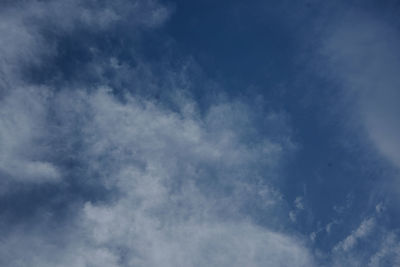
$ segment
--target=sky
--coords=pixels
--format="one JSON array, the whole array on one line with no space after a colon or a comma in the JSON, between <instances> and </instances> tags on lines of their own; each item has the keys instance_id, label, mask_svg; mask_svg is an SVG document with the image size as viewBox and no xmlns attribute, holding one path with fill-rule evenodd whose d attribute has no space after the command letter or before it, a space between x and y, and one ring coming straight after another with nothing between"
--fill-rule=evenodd
<instances>
[{"instance_id":1,"label":"sky","mask_svg":"<svg viewBox=\"0 0 400 267\"><path fill-rule=\"evenodd\" d=\"M400 266L400 2L395 0L292 0L217 1L169 0L2 0L0 8L0 265L10 267L201 267L250 267L269 266L286 267Z\"/></svg>"}]
</instances>

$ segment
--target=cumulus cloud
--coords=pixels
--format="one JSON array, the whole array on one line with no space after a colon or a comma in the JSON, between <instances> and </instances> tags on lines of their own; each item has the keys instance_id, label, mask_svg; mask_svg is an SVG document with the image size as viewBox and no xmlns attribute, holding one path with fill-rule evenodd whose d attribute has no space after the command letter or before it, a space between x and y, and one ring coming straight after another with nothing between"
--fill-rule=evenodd
<instances>
[{"instance_id":1,"label":"cumulus cloud","mask_svg":"<svg viewBox=\"0 0 400 267\"><path fill-rule=\"evenodd\" d=\"M169 9L152 0L144 1L132 1L118 0L107 3L99 0L87 1L76 0L68 1L61 0L49 1L33 1L15 1L2 4L0 33L3 37L0 42L0 54L1 58L0 65L0 92L3 92L26 81L24 69L35 67L49 68L45 65L53 62L49 60L65 52L62 47L66 37L76 36L76 42L74 46L79 47L81 40L79 34L102 33L120 28L129 29L132 33L140 29L157 27L165 21L169 14ZM95 47L85 47L94 53L96 52Z\"/></svg>"},{"instance_id":2,"label":"cumulus cloud","mask_svg":"<svg viewBox=\"0 0 400 267\"><path fill-rule=\"evenodd\" d=\"M49 141L54 133L54 127L48 127L49 114L54 88L48 88L43 85L31 84L25 75L28 68L40 68L52 63L51 59L61 53L58 42L50 35L63 36L72 34L76 31L102 32L120 21L125 21L132 14L137 14L126 23L133 29L143 27L155 27L164 21L168 14L168 9L152 1L137 1L133 2L121 1L106 4L101 1L76 1L17 1L13 4L5 3L1 11L0 34L5 37L0 40L0 97L1 105L0 132L1 136L0 147L2 151L0 165L0 171L6 178L21 181L39 182L60 180L60 175L57 167L47 160L51 151Z\"/></svg>"},{"instance_id":3,"label":"cumulus cloud","mask_svg":"<svg viewBox=\"0 0 400 267\"><path fill-rule=\"evenodd\" d=\"M233 107L226 103L212 108L203 120L195 113L174 113L160 109L152 103L139 103L134 99L130 99L126 105L122 105L104 91L100 91L91 97L94 117L88 128L88 159L96 161L89 165L97 167L96 173L100 173L106 186L116 187L123 197L111 205L100 205L86 204L82 215L88 226L89 235L97 245L115 251L117 247L124 248L124 260L128 265L147 266L158 266L162 264L169 266L257 266L268 264L281 266L298 264L300 266L310 264L310 257L301 245L289 237L254 226L251 222L236 218L241 205L255 200L267 203L277 201L274 194L262 194L269 188L259 180L261 173L276 156L276 145L262 140L257 146L246 145L234 127L241 123L247 123L251 115L243 110L232 113L222 111ZM237 120L236 112L242 114ZM220 121L215 128L215 120Z\"/></svg>"},{"instance_id":4,"label":"cumulus cloud","mask_svg":"<svg viewBox=\"0 0 400 267\"><path fill-rule=\"evenodd\" d=\"M70 229L68 234L74 238L59 237L67 248L63 253L59 251L61 244L50 237L27 231L25 242L32 242L34 254L6 256L6 250L14 248L14 243L22 242L19 236L11 235L4 240L2 253L8 266L27 266L29 260L31 266L44 266L50 262L59 266L67 266L73 262L77 266L168 266L262 266L266 265L281 266L308 266L312 263L311 256L299 239L255 225L243 212L243 204L260 202L280 204L268 184L261 178L278 156L280 144L272 144L262 138L257 145L245 144L243 134L235 131L236 114L220 110L233 108L227 102L210 109L203 118L196 112L173 112L159 107L154 103L128 95L125 103L121 103L105 87L90 93L59 94L59 98L68 95L71 102L80 111L79 105L87 106L87 113L76 113L75 116L90 116L81 130L82 149L80 158L89 168L88 175L99 183L117 193L116 199L108 203L97 203L87 202L79 208L76 228ZM242 109L237 124L251 122L251 115ZM226 126L214 127L215 120L220 120L221 115ZM62 108L56 112L64 113ZM269 204L262 208L268 210ZM77 247L83 252L76 252Z\"/></svg>"},{"instance_id":5,"label":"cumulus cloud","mask_svg":"<svg viewBox=\"0 0 400 267\"><path fill-rule=\"evenodd\" d=\"M8 38L1 41L0 52L4 59L1 63L0 176L13 182L8 187L15 194L26 194L18 190L17 183L34 183L60 182L56 198L62 199L67 219L56 217L50 207L35 207L41 203L29 203L36 208L32 218L13 224L2 214L1 223L0 264L6 266L264 266L310 266L314 263L311 254L301 240L275 228L258 225L251 216L251 208L273 214L273 209L284 207L282 197L273 184L281 158L291 149L290 136L277 140L262 132L253 106L239 101L218 101L201 111L195 101L182 88L170 87L168 101L150 99L133 89L158 86L150 67L143 77L126 62L122 63L98 47L94 49L97 58L105 57L100 64L109 64L111 68L123 68L125 76L133 76L129 90L107 86L111 78L100 72L95 83L62 81L62 75L34 82L24 76L29 68L44 68L62 53L56 38L84 33L103 36L107 32L115 30L112 25L121 25L130 30L136 27L154 27L163 22L168 14L167 9L153 1L56 1L7 2L2 12L0 33ZM271 112L262 123L271 128L282 123L279 114ZM97 189L105 196L92 198L89 194L75 199L78 193ZM172 85L181 84L166 70L162 70ZM97 67L95 60L80 72ZM53 79L60 79L56 87ZM150 63L140 62L141 67ZM295 205L301 208L301 201Z\"/></svg>"},{"instance_id":6,"label":"cumulus cloud","mask_svg":"<svg viewBox=\"0 0 400 267\"><path fill-rule=\"evenodd\" d=\"M37 91L33 88L26 87L16 89L8 94L1 103L0 112L0 148L1 152L0 157L0 171L4 179L11 179L21 181L37 182L56 181L60 179L60 174L56 167L49 160L48 162L51 148L47 142L48 136L46 125L46 101L48 91L46 89Z\"/></svg>"}]
</instances>

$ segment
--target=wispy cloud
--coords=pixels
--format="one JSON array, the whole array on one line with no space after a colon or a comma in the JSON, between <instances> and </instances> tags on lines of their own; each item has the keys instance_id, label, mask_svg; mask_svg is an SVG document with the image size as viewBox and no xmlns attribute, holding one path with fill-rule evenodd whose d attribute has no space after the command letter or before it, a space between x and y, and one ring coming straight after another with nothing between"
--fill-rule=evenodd
<instances>
[{"instance_id":1,"label":"wispy cloud","mask_svg":"<svg viewBox=\"0 0 400 267\"><path fill-rule=\"evenodd\" d=\"M370 139L380 153L396 166L400 167L400 143L397 137L400 133L400 126L398 118L400 114L398 102L400 98L399 60L400 56L397 48L400 44L398 29L391 25L390 18L377 17L360 10L348 12L338 23L332 24L326 35L322 49L323 53L329 60L330 67L333 75L344 88L350 96L357 99L356 115L360 118Z\"/></svg>"},{"instance_id":2,"label":"wispy cloud","mask_svg":"<svg viewBox=\"0 0 400 267\"><path fill-rule=\"evenodd\" d=\"M69 97L68 103L81 110L80 105L87 107L87 113L78 113L66 119L78 119L73 116L89 116L82 126L79 138L82 142L79 158L82 163L89 168L82 179L91 179L116 193L115 200L110 203L97 203L87 202L78 208L76 221L77 225L68 232L72 239L60 235L55 244L49 243L53 237L41 232L34 235L27 229L24 237L11 235L2 242L8 249L13 249L14 238L21 238L33 248L36 264L42 266L47 262L56 262L59 266L70 265L71 257L76 266L84 266L102 258L104 266L203 266L262 266L266 264L281 266L311 266L311 256L301 242L287 235L257 226L241 214L243 206L250 202L279 202L268 184L259 179L279 155L281 149L275 149L281 145L262 140L255 146L246 144L235 130L236 125L243 123L251 125L251 113L242 109L239 113L242 119L237 119L235 113L222 111L234 108L228 102L212 108L203 119L195 112L173 112L129 95L123 104L104 88L90 93L61 94L57 97ZM3 261L11 267L20 262L27 266L34 255L15 249L11 255L2 254ZM69 248L63 252L59 251L62 242ZM38 221L38 228L45 227L46 222ZM77 247L85 253L74 252ZM237 112L240 106L234 105ZM67 139L76 137L63 136ZM76 254L73 258L69 253ZM63 113L62 109L55 111Z\"/></svg>"},{"instance_id":3,"label":"wispy cloud","mask_svg":"<svg viewBox=\"0 0 400 267\"><path fill-rule=\"evenodd\" d=\"M117 1L106 3L102 1L22 1L7 5L2 16L1 34L8 37L0 42L0 52L4 59L1 64L0 174L11 182L7 188L17 195L20 184L57 184L57 194L49 196L49 202L62 203L67 219L59 219L49 207L37 207L38 203L30 203L36 213L27 221L19 220L17 224L9 224L6 217L0 230L4 234L0 246L0 264L6 266L263 266L312 266L313 260L307 247L299 237L294 237L282 230L257 224L248 209L255 208L273 214L273 208L283 208L281 193L271 184L281 160L292 147L289 135L277 140L261 131L257 124L261 122L265 126L285 125L284 120L278 113L270 112L262 122L258 119L256 107L239 100L217 100L202 110L184 89L172 86L182 84L179 80L190 80L184 72L172 75L169 70L161 68L154 72L151 63L139 58L135 64L119 61L116 56L100 47L87 47L87 52L96 58L78 73L84 76L86 71L97 69L96 82L90 83L77 79L74 83L63 81L62 69L55 71L49 80L31 82L25 75L30 68L48 68L48 64L64 52L59 38L84 33L102 36L115 30L111 25L120 25L128 36L135 27L151 28L161 24L168 14L168 9L153 1ZM110 87L112 78L102 71L106 68L123 68L124 77L134 76L128 89ZM134 89L159 87L164 89L167 85L159 85L158 75L168 76L168 99L148 98ZM90 195L75 197L82 191L97 190L105 195L94 199ZM139 75L137 65L145 71L147 75ZM296 207L301 208L301 201L297 202Z\"/></svg>"},{"instance_id":4,"label":"wispy cloud","mask_svg":"<svg viewBox=\"0 0 400 267\"><path fill-rule=\"evenodd\" d=\"M357 244L358 240L363 238L370 234L373 229L375 225L375 220L374 218L370 218L361 222L361 223L357 229L338 244L334 247L334 250L342 250L346 252L347 252L353 249Z\"/></svg>"}]
</instances>

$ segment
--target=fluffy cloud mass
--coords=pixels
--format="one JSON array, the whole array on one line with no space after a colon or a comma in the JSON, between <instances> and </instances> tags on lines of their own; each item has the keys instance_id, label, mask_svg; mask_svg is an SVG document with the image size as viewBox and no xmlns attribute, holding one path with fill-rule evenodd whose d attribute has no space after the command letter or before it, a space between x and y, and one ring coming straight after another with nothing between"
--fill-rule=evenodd
<instances>
[{"instance_id":1,"label":"fluffy cloud mass","mask_svg":"<svg viewBox=\"0 0 400 267\"><path fill-rule=\"evenodd\" d=\"M193 110L185 106L186 110L179 113L158 108L154 103L140 101L130 96L124 104L118 101L104 88L90 93L78 92L74 93L64 92L57 95L53 100L63 103L56 112L65 119L60 126L69 128L78 120L84 120L79 136L65 135L61 139L79 138L82 147L76 155L74 149L60 148L68 153L69 157L76 158L87 167L81 180L90 179L113 192L112 201L93 203L89 201L81 204L74 213L76 217L67 227L68 233L45 233L47 221L37 221L39 230L18 229L8 235L2 244L1 259L10 266L45 266L180 266L262 266L266 264L277 266L310 266L310 256L299 240L255 225L250 218L239 216L243 205L255 201L264 203L264 210L279 200L277 194L260 179L261 172L273 167L282 147L266 140L256 145L245 145L235 131L236 124L247 124L249 117L240 110L242 121L232 116L241 107L224 104L211 108L204 119L200 119ZM73 105L74 112L67 114L68 104ZM57 129L57 133L68 133L68 129ZM17 247L29 246L30 253ZM58 149L57 144L52 144L54 149ZM68 180L68 175L62 178Z\"/></svg>"},{"instance_id":2,"label":"fluffy cloud mass","mask_svg":"<svg viewBox=\"0 0 400 267\"><path fill-rule=\"evenodd\" d=\"M0 34L7 37L0 41L1 100L0 115L0 172L3 188L1 194L4 199L14 196L21 199L37 190L46 195L46 205L41 202L26 203L32 211L32 216L12 223L3 213L1 220L0 262L2 266L307 266L313 265L310 253L301 240L275 228L258 225L251 216L251 208L272 214L274 209L283 207L281 194L272 185L281 159L291 148L290 137L277 139L262 133L254 106L235 100L220 100L202 110L185 89L179 87L178 77L190 84L189 77L174 74L162 69L155 73L150 63L137 58L135 64L130 61L122 62L114 52L101 45L86 39L103 37L119 28L127 35L139 36L141 31L148 30L161 24L168 14L168 9L153 1L58 1L5 2L1 18ZM163 76L169 87L164 99L147 97L143 90L166 90L165 85L158 85L157 75ZM282 124L283 117L272 112L262 122L264 128ZM67 62L79 61L78 65L68 66L58 64L66 51L69 56ZM72 47L64 45L72 35L80 42L72 45L76 54L68 54ZM117 87L120 78L128 82L125 88ZM109 75L109 69L118 69L119 76ZM86 61L81 59L82 53L86 55Z\"/></svg>"}]
</instances>

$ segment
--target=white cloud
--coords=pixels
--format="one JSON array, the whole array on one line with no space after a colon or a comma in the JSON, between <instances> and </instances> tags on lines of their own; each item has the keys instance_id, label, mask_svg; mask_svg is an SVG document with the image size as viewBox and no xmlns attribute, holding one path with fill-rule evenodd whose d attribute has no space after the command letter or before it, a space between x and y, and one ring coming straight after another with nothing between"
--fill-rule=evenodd
<instances>
[{"instance_id":1,"label":"white cloud","mask_svg":"<svg viewBox=\"0 0 400 267\"><path fill-rule=\"evenodd\" d=\"M209 113L203 121L197 115L172 113L161 109L148 102L142 103L133 97L123 106L104 91L100 91L90 97L90 104L93 108L93 123L88 125L88 159L98 161L96 172L101 173L104 183L108 186L116 186L123 196L120 200L111 205L95 205L86 203L82 217L87 224L89 235L98 246L109 248L122 247L127 250L126 263L138 266L221 266L262 266L266 264L281 266L304 266L310 263L310 257L305 249L296 241L284 235L255 226L249 221L237 218L233 220L228 218L237 217L239 206L269 186L258 184L256 188L252 186L263 167L263 162L270 163L275 156L267 146L253 147L240 142L240 137L235 130L237 125L229 123L237 119L236 113L225 113L220 111L225 109L232 110L228 103L210 109ZM244 109L238 112L245 122L252 118ZM222 120L218 127L214 127L216 115ZM250 196L245 196L242 192L245 188ZM218 190L218 195L212 194L212 190ZM275 196L263 194L267 199ZM275 151L276 144L270 148ZM221 217L221 211L225 218Z\"/></svg>"},{"instance_id":2,"label":"white cloud","mask_svg":"<svg viewBox=\"0 0 400 267\"><path fill-rule=\"evenodd\" d=\"M72 201L68 218L61 223L53 221L49 215L39 209L33 218L18 225L8 225L0 229L4 233L0 247L0 264L6 266L86 266L313 266L312 255L300 240L286 233L259 226L254 222L247 209L255 206L265 212L283 206L281 194L269 183L278 175L276 168L291 146L289 135L277 142L258 132L253 107L239 101L220 101L200 113L192 100L180 93L179 88L169 88L175 109L130 93L113 94L111 89L84 84L71 88L61 85L58 89L31 85L23 75L24 67L43 64L57 53L56 44L49 42L42 33L46 31L58 35L73 34L75 30L102 31L124 19L126 27L154 27L164 22L169 10L152 1L115 1L106 4L102 1L18 1L24 8L9 6L2 12L0 34L10 37L0 42L0 54L5 56L1 63L0 174L15 183L22 182L38 183L63 180L67 188L71 178L80 179L74 186L84 186L89 182L109 191L110 201ZM138 75L137 87L155 86L149 78L155 75L150 74L141 80L139 75L129 68L124 68L128 75ZM279 114L271 113L263 123L272 128L277 121L283 129ZM80 171L74 172L71 162L79 162ZM116 61L111 60L112 67L123 66Z\"/></svg>"},{"instance_id":3,"label":"white cloud","mask_svg":"<svg viewBox=\"0 0 400 267\"><path fill-rule=\"evenodd\" d=\"M59 181L61 177L59 170L54 164L48 161L51 153L51 139L54 138L55 125L48 125L49 115L53 89L29 84L24 74L27 68L38 67L46 64L49 59L57 55L57 42L45 39L47 33L62 35L71 34L76 30L85 29L92 32L102 31L112 26L120 20L125 20L129 17L129 25L131 30L142 27L154 27L162 23L168 15L168 9L153 1L114 1L107 4L100 1L83 1L77 0L67 1L57 0L55 1L17 1L13 4L5 4L0 13L0 35L4 37L0 41L0 137L0 173L6 178L1 181L9 180L38 183L39 182Z\"/></svg>"},{"instance_id":4,"label":"white cloud","mask_svg":"<svg viewBox=\"0 0 400 267\"><path fill-rule=\"evenodd\" d=\"M47 142L49 132L46 126L46 117L47 95L48 91L45 89L35 91L39 88L25 88L23 89L18 89L7 94L1 103L0 110L0 172L2 172L3 180L8 178L19 181L40 182L56 181L60 179L60 174L56 166L46 160L50 152L51 148Z\"/></svg>"},{"instance_id":5,"label":"white cloud","mask_svg":"<svg viewBox=\"0 0 400 267\"><path fill-rule=\"evenodd\" d=\"M303 197L299 196L294 200L294 205L295 209L290 211L289 213L289 217L292 222L296 222L297 220L297 216L303 211L305 207L304 206L304 202Z\"/></svg>"},{"instance_id":6,"label":"white cloud","mask_svg":"<svg viewBox=\"0 0 400 267\"><path fill-rule=\"evenodd\" d=\"M292 211L289 212L289 217L292 222L296 222L297 220L297 216L296 212L292 210Z\"/></svg>"},{"instance_id":7,"label":"white cloud","mask_svg":"<svg viewBox=\"0 0 400 267\"><path fill-rule=\"evenodd\" d=\"M375 211L376 209L377 214L379 214L385 211L386 207L384 204L384 203L381 202L379 203L375 206Z\"/></svg>"},{"instance_id":8,"label":"white cloud","mask_svg":"<svg viewBox=\"0 0 400 267\"><path fill-rule=\"evenodd\" d=\"M342 251L347 252L351 250L357 245L358 241L364 238L370 234L375 226L376 222L374 218L370 218L362 221L359 227L343 240L337 244L334 248L335 251Z\"/></svg>"},{"instance_id":9,"label":"white cloud","mask_svg":"<svg viewBox=\"0 0 400 267\"><path fill-rule=\"evenodd\" d=\"M379 250L370 258L368 265L370 267L378 267L383 265L384 264L394 266L400 265L400 243L397 239L396 234L392 232L390 232L385 235L382 243Z\"/></svg>"},{"instance_id":10,"label":"white cloud","mask_svg":"<svg viewBox=\"0 0 400 267\"><path fill-rule=\"evenodd\" d=\"M60 44L55 40L53 36L67 36L77 31L84 31L88 33L100 33L109 30L123 22L124 27L128 27L132 34L139 29L156 27L162 24L169 16L170 10L156 1L148 0L139 0L133 1L119 0L108 2L96 0L91 1L73 0L67 1L63 0L47 1L22 1L18 0L11 4L3 4L0 13L0 35L3 36L0 41L0 93L4 93L14 87L23 85L25 80L23 73L24 68L44 65L50 57L57 55Z\"/></svg>"},{"instance_id":11,"label":"white cloud","mask_svg":"<svg viewBox=\"0 0 400 267\"><path fill-rule=\"evenodd\" d=\"M245 139L246 132L235 131L238 124L245 123L251 125L252 117L250 110L236 104L223 103L211 108L205 116L200 116L195 109L188 113L171 111L146 100L127 95L123 104L104 88L90 93L76 92L61 92L54 97L59 104L57 112L64 114L73 107L77 112L64 115L62 125L69 125L71 120L81 119L85 122L81 130L82 149L80 157L90 169L87 179L93 179L118 193L114 201L107 203L85 203L79 210L74 227L56 238L40 232L47 228L42 222L37 223L41 229L34 233L26 229L23 237L13 234L5 238L0 249L0 254L8 266L77 266L193 266L311 266L313 262L309 251L299 240L288 235L255 225L241 209L245 204L255 200L269 203L262 208L267 211L271 206L279 205L280 198L262 177L277 164L285 144L273 143L262 136L260 145L246 144ZM30 253L17 249L18 246L30 246ZM219 128L214 124L220 119Z\"/></svg>"},{"instance_id":12,"label":"white cloud","mask_svg":"<svg viewBox=\"0 0 400 267\"><path fill-rule=\"evenodd\" d=\"M300 196L296 197L296 198L294 202L296 209L300 210L304 210L304 202L303 197Z\"/></svg>"},{"instance_id":13,"label":"white cloud","mask_svg":"<svg viewBox=\"0 0 400 267\"><path fill-rule=\"evenodd\" d=\"M330 234L332 230L333 225L338 224L339 224L339 222L335 220L331 222L326 225L325 229L328 234Z\"/></svg>"},{"instance_id":14,"label":"white cloud","mask_svg":"<svg viewBox=\"0 0 400 267\"><path fill-rule=\"evenodd\" d=\"M335 248L332 266L368 266L372 267L385 266L397 266L400 262L400 244L397 231L388 231L378 224L375 218L370 218L363 221L355 231L345 239L338 244ZM370 246L370 250L366 254L365 250L358 250L356 247L359 242L365 242L368 238L373 242L373 246Z\"/></svg>"},{"instance_id":15,"label":"white cloud","mask_svg":"<svg viewBox=\"0 0 400 267\"><path fill-rule=\"evenodd\" d=\"M398 50L400 43L398 29L386 21L375 18L371 15L359 11L350 13L342 18L340 22L333 24L327 31L322 50L324 55L329 58L331 70L334 75L352 97L356 96L358 110L356 111L361 119L369 137L380 153L396 166L400 168L400 143L398 137L400 133L400 107L398 103L400 98L400 54Z\"/></svg>"}]
</instances>

